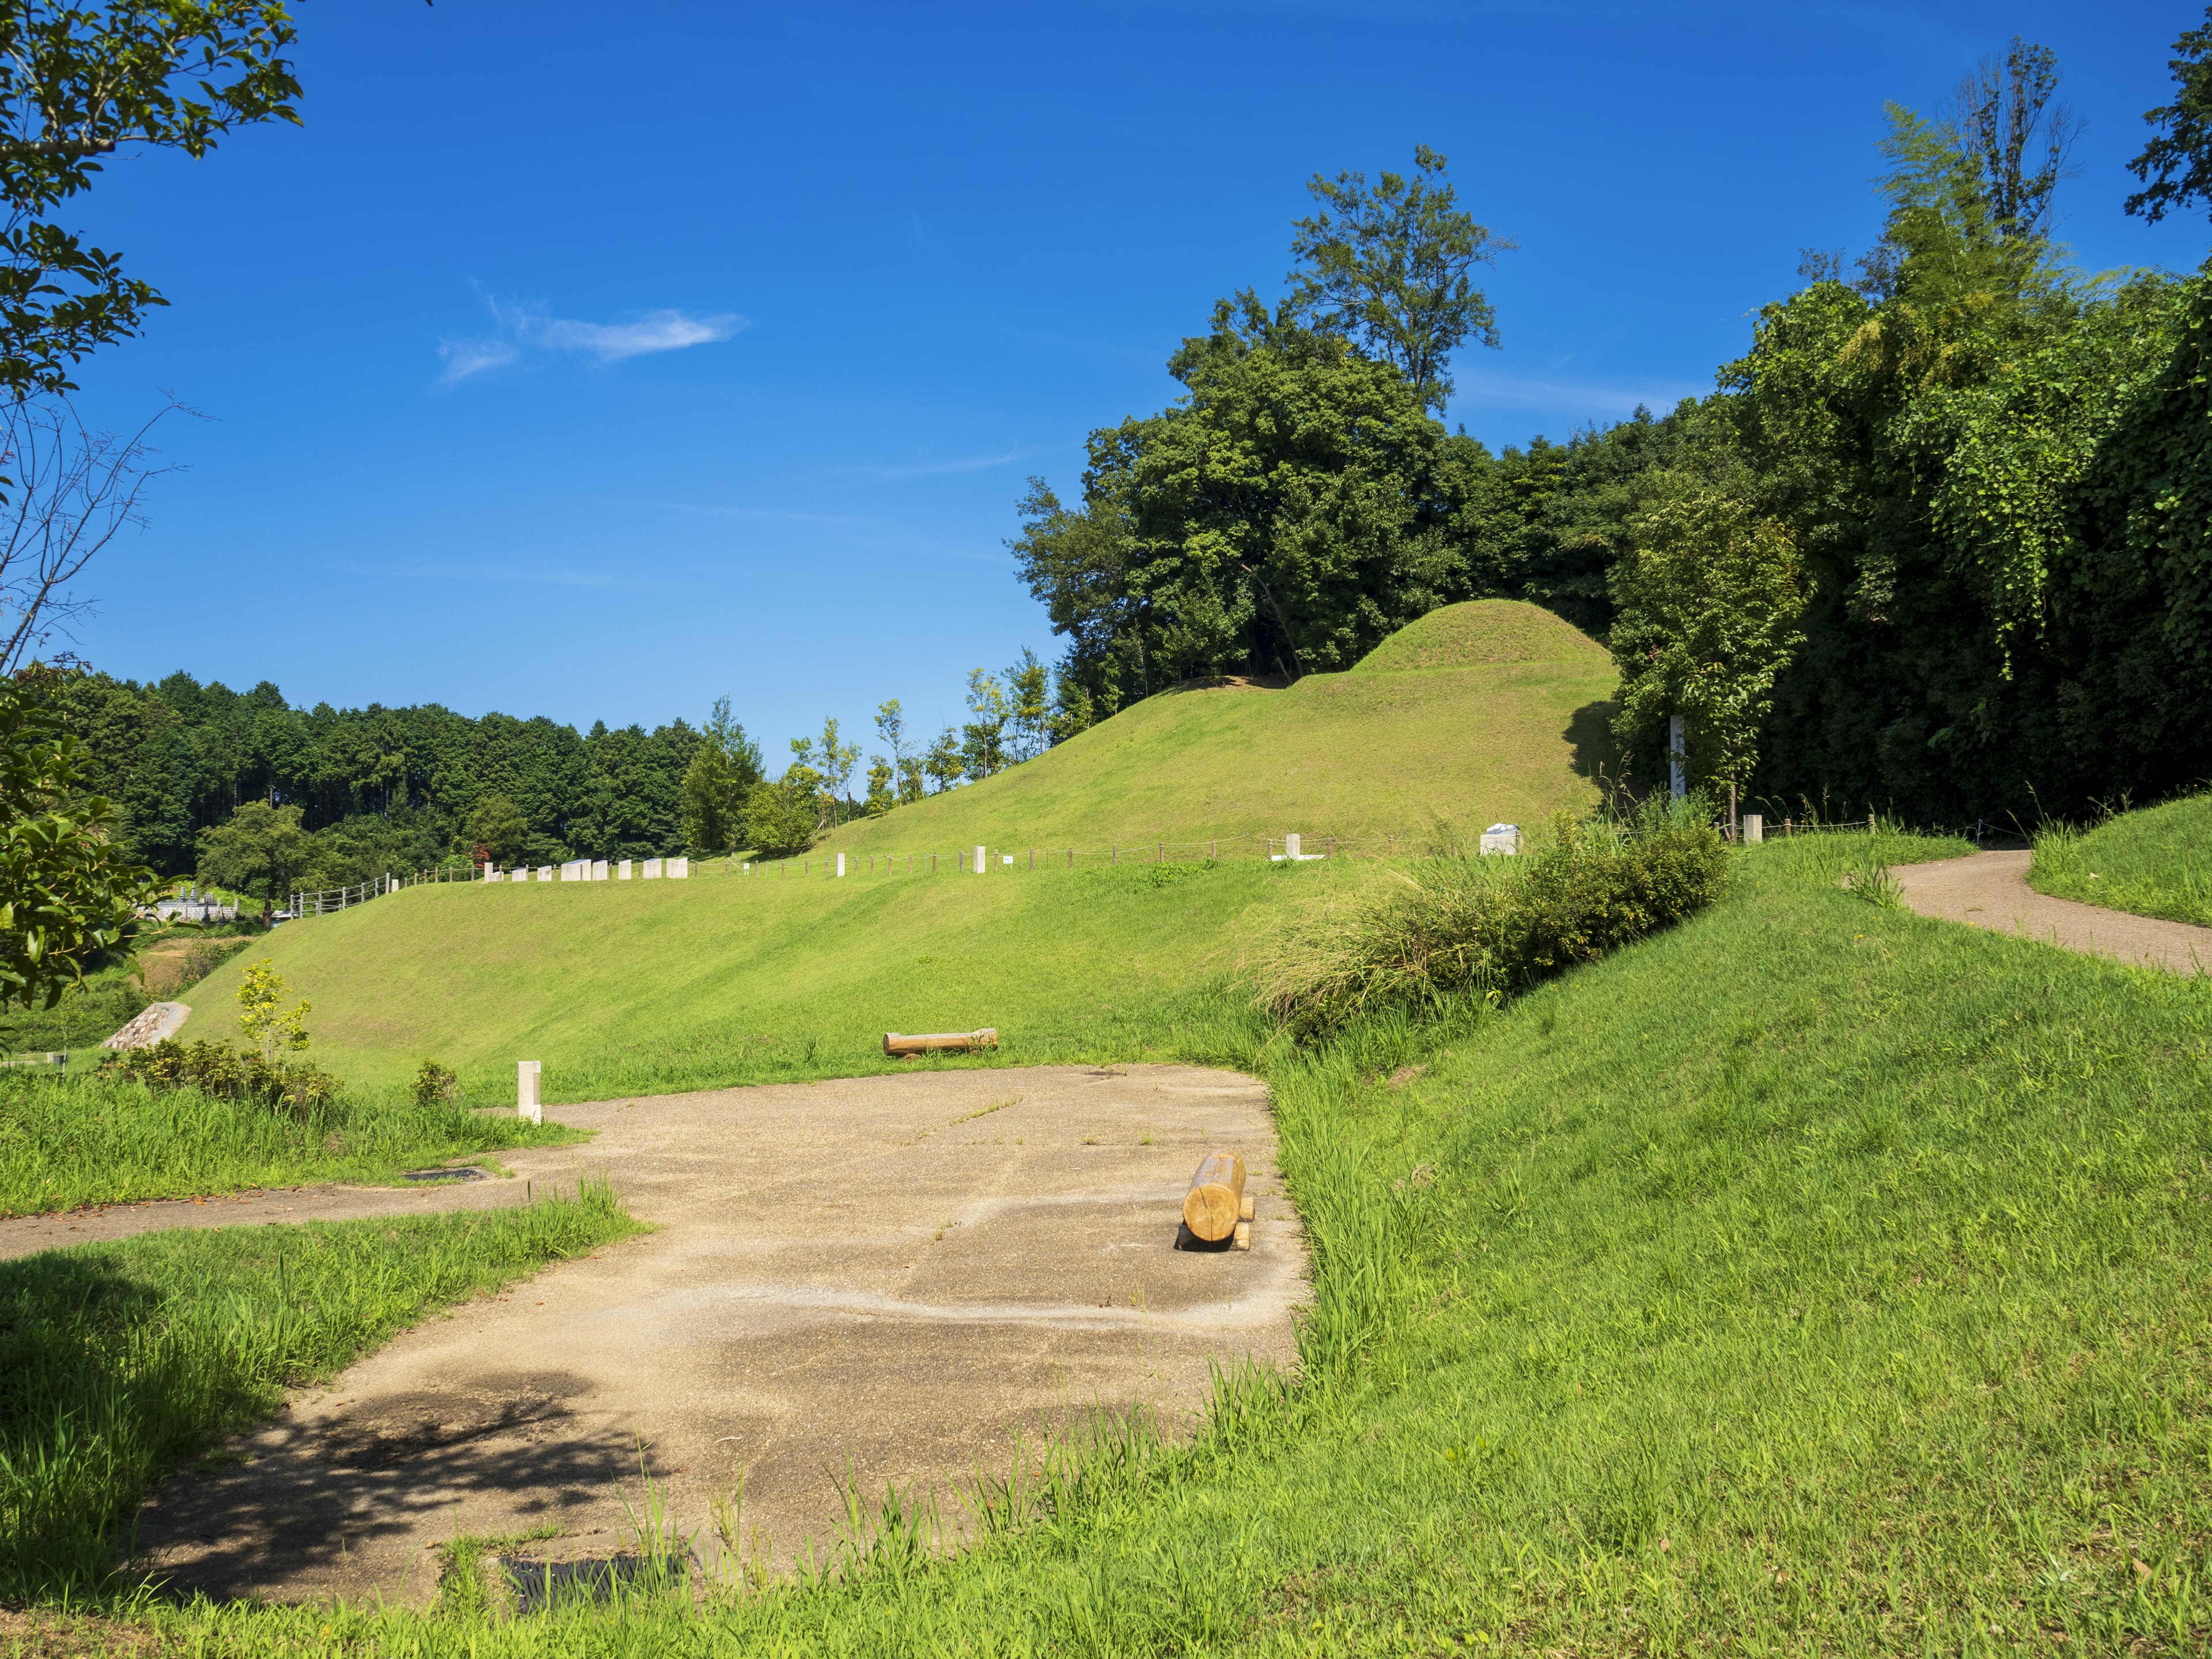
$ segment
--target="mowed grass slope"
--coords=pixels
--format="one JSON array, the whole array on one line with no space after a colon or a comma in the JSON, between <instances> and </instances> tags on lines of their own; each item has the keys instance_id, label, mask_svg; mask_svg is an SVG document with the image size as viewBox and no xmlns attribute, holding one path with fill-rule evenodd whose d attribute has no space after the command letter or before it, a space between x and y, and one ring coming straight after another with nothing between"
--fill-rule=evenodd
<instances>
[{"instance_id":1,"label":"mowed grass slope","mask_svg":"<svg viewBox=\"0 0 2212 1659\"><path fill-rule=\"evenodd\" d=\"M2115 816L2084 833L2054 825L2035 836L2029 883L2044 893L2145 915L2212 927L2212 794L2200 794Z\"/></svg>"},{"instance_id":2,"label":"mowed grass slope","mask_svg":"<svg viewBox=\"0 0 2212 1659\"><path fill-rule=\"evenodd\" d=\"M974 1551L934 1560L900 1531L875 1539L825 1580L502 1620L458 1607L428 1619L380 1608L191 1609L158 1618L180 1651L598 1656L650 1652L1146 1654L2202 1653L2212 1638L2212 1370L2210 1204L2212 988L1865 903L1837 884L1850 848L1811 842L1737 853L1732 892L1715 910L1451 1030L1376 1020L1310 1056L1237 1044L1233 1021L1186 1032L1191 1055L1259 1067L1274 1082L1285 1170L1317 1257L1297 1388L1231 1382L1195 1443L1164 1449L1135 1437L1081 1451ZM1963 850L1881 838L1888 863Z\"/></svg>"},{"instance_id":3,"label":"mowed grass slope","mask_svg":"<svg viewBox=\"0 0 2212 1659\"><path fill-rule=\"evenodd\" d=\"M1309 676L1284 690L1237 685L1168 691L1146 699L1045 754L992 778L842 829L823 843L829 851L951 850L985 844L995 852L1203 843L1220 838L1223 855L1260 849L1231 844L1237 836L1418 837L1435 818L1540 823L1555 810L1592 804L1598 767L1611 764L1607 723L1619 678L1604 648L1552 614L1517 601L1487 600L1442 608L1397 633L1351 672Z\"/></svg>"},{"instance_id":4,"label":"mowed grass slope","mask_svg":"<svg viewBox=\"0 0 2212 1659\"><path fill-rule=\"evenodd\" d=\"M1336 878L1328 866L1200 865L958 873L945 860L936 875L852 875L735 874L720 860L685 881L431 885L289 925L197 986L184 1037L232 1038L239 976L264 956L313 1006L311 1059L358 1085L397 1086L427 1057L456 1068L477 1105L513 1101L516 1060L540 1060L549 1102L896 1068L879 1050L883 1032L1000 1029L999 1064L1021 1064L1119 1054L1152 1041L1180 997L1228 973L1285 892Z\"/></svg>"}]
</instances>

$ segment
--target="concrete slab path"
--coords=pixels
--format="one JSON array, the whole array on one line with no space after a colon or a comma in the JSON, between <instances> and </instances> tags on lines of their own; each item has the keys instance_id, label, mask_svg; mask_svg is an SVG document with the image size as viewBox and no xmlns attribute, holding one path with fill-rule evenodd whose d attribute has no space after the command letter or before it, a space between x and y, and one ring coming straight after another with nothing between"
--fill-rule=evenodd
<instances>
[{"instance_id":1,"label":"concrete slab path","mask_svg":"<svg viewBox=\"0 0 2212 1659\"><path fill-rule=\"evenodd\" d=\"M434 1595L441 1546L457 1536L558 1532L527 1552L552 1561L607 1557L631 1541L647 1474L710 1570L724 1565L714 1514L743 1486L743 1511L730 1536L746 1559L780 1566L836 1535L847 1480L870 1503L889 1488L933 1490L957 1530L953 1488L981 1471L1004 1475L1027 1443L1103 1409L1152 1408L1169 1427L1188 1426L1210 1395L1209 1365L1294 1364L1293 1313L1308 1283L1305 1246L1280 1184L1266 1088L1237 1073L1178 1066L943 1072L550 1108L549 1116L601 1132L591 1145L505 1156L540 1186L604 1171L656 1231L565 1265L407 1332L227 1451L234 1461L173 1479L143 1510L137 1540L145 1564L176 1588L292 1601L374 1595L419 1605ZM1249 1253L1178 1250L1181 1196L1203 1152L1225 1144L1244 1153L1260 1216ZM325 1194L329 1205L410 1209L515 1201L520 1178L429 1192ZM306 1192L255 1215L290 1220L320 1206Z\"/></svg>"},{"instance_id":2,"label":"concrete slab path","mask_svg":"<svg viewBox=\"0 0 2212 1659\"><path fill-rule=\"evenodd\" d=\"M2027 884L2030 852L1994 850L1952 860L1893 867L1905 902L1919 914L2014 933L2085 954L2190 975L2212 972L2212 928L2136 915L2038 893Z\"/></svg>"}]
</instances>

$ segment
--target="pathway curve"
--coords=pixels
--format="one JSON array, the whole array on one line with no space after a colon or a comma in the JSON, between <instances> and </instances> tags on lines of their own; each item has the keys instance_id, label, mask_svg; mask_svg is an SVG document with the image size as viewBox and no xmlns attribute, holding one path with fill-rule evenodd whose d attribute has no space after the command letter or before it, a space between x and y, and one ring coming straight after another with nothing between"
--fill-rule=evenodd
<instances>
[{"instance_id":1,"label":"pathway curve","mask_svg":"<svg viewBox=\"0 0 2212 1659\"><path fill-rule=\"evenodd\" d=\"M375 1595L419 1605L434 1595L442 1546L457 1535L559 1534L529 1547L532 1560L603 1560L625 1547L647 1504L641 1470L709 1571L724 1565L724 1530L746 1557L781 1566L836 1534L847 1479L872 1505L891 1486L936 1493L945 1524L962 1529L956 1486L1012 1470L1017 1449L1098 1410L1152 1409L1173 1431L1211 1398L1211 1368L1297 1362L1293 1313L1307 1285L1307 1253L1279 1176L1267 1088L1237 1073L1179 1065L920 1073L547 1109L549 1117L599 1132L589 1145L501 1154L541 1188L603 1171L654 1231L606 1248L416 1326L227 1449L226 1462L173 1480L142 1510L136 1536L146 1565L177 1589L294 1601ZM1260 1215L1249 1253L1178 1249L1181 1199L1200 1156L1222 1145L1244 1153ZM268 1220L516 1201L522 1178L422 1193L324 1189L258 1196L235 1213Z\"/></svg>"},{"instance_id":2,"label":"pathway curve","mask_svg":"<svg viewBox=\"0 0 2212 1659\"><path fill-rule=\"evenodd\" d=\"M2031 855L2027 851L1983 852L1957 859L1893 867L1906 904L1919 914L2029 938L2076 951L2184 974L2212 973L2212 928L2138 915L2038 893L2026 882Z\"/></svg>"}]
</instances>

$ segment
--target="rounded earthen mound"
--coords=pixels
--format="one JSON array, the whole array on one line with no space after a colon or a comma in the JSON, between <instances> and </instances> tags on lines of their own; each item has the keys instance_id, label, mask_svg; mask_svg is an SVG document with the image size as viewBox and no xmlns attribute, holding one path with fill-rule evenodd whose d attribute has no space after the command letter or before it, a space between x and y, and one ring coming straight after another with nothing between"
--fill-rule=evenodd
<instances>
[{"instance_id":1,"label":"rounded earthen mound","mask_svg":"<svg viewBox=\"0 0 2212 1659\"><path fill-rule=\"evenodd\" d=\"M1393 634L1356 665L1352 672L1364 673L1462 668L1498 664L1606 661L1606 648L1556 615L1528 603L1486 599L1440 607Z\"/></svg>"}]
</instances>

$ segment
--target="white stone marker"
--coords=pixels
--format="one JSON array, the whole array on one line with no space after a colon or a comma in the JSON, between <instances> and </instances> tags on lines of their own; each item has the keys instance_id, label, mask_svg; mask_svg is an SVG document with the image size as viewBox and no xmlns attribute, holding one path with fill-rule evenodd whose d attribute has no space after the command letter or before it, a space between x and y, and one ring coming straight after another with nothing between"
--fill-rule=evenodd
<instances>
[{"instance_id":1,"label":"white stone marker","mask_svg":"<svg viewBox=\"0 0 2212 1659\"><path fill-rule=\"evenodd\" d=\"M518 1061L518 1116L534 1123L542 1123L542 1107L540 1103L541 1063L534 1060Z\"/></svg>"},{"instance_id":2,"label":"white stone marker","mask_svg":"<svg viewBox=\"0 0 2212 1659\"><path fill-rule=\"evenodd\" d=\"M609 866L607 860L596 860L592 868L592 880L603 881L609 879Z\"/></svg>"},{"instance_id":3,"label":"white stone marker","mask_svg":"<svg viewBox=\"0 0 2212 1659\"><path fill-rule=\"evenodd\" d=\"M846 876L846 854L841 852L836 854L836 873L837 878L842 878Z\"/></svg>"},{"instance_id":4,"label":"white stone marker","mask_svg":"<svg viewBox=\"0 0 2212 1659\"><path fill-rule=\"evenodd\" d=\"M688 856L665 860L664 868L664 874L670 878L689 878Z\"/></svg>"},{"instance_id":5,"label":"white stone marker","mask_svg":"<svg viewBox=\"0 0 2212 1659\"><path fill-rule=\"evenodd\" d=\"M1510 856L1518 855L1521 828L1516 824L1494 823L1481 836L1479 851L1483 854L1497 854Z\"/></svg>"},{"instance_id":6,"label":"white stone marker","mask_svg":"<svg viewBox=\"0 0 2212 1659\"><path fill-rule=\"evenodd\" d=\"M617 878L626 880L633 878L633 872L632 860L626 859L619 861Z\"/></svg>"},{"instance_id":7,"label":"white stone marker","mask_svg":"<svg viewBox=\"0 0 2212 1659\"><path fill-rule=\"evenodd\" d=\"M983 873L986 868L987 848L979 845L975 849L974 872L979 874Z\"/></svg>"},{"instance_id":8,"label":"white stone marker","mask_svg":"<svg viewBox=\"0 0 2212 1659\"><path fill-rule=\"evenodd\" d=\"M1746 813L1741 817L1741 841L1747 844L1763 844L1763 814Z\"/></svg>"},{"instance_id":9,"label":"white stone marker","mask_svg":"<svg viewBox=\"0 0 2212 1659\"><path fill-rule=\"evenodd\" d=\"M662 874L662 860L657 858L643 860L642 878L649 879L660 878Z\"/></svg>"},{"instance_id":10,"label":"white stone marker","mask_svg":"<svg viewBox=\"0 0 2212 1659\"><path fill-rule=\"evenodd\" d=\"M1285 859L1291 861L1297 861L1302 858L1301 836L1298 833L1287 833L1285 838Z\"/></svg>"},{"instance_id":11,"label":"white stone marker","mask_svg":"<svg viewBox=\"0 0 2212 1659\"><path fill-rule=\"evenodd\" d=\"M538 867L537 879L541 882L551 882L554 878L554 867L550 866Z\"/></svg>"}]
</instances>

